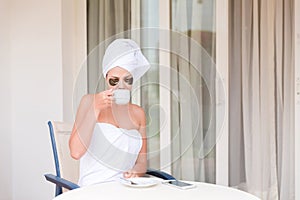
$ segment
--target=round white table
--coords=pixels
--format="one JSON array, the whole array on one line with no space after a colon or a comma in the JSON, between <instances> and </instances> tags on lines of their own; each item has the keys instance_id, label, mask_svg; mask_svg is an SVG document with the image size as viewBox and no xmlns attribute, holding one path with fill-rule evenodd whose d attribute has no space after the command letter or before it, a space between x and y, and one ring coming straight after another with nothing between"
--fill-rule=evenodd
<instances>
[{"instance_id":1,"label":"round white table","mask_svg":"<svg viewBox=\"0 0 300 200\"><path fill-rule=\"evenodd\" d=\"M61 195L57 196L54 200L105 200L118 200L116 199L127 200L158 200L162 199L179 200L192 200L196 199L201 200L259 200L259 198L243 191L228 187L205 183L197 182L188 182L191 183L196 184L196 188L184 190L175 188L161 183L150 187L138 188L127 186L119 182L111 182L103 183L96 185L88 186L66 192Z\"/></svg>"}]
</instances>

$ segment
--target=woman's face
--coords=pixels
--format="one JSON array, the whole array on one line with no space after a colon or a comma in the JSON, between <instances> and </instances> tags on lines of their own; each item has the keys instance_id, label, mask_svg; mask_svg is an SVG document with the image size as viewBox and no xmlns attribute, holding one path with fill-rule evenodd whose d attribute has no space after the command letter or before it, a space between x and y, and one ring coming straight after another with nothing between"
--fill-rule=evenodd
<instances>
[{"instance_id":1,"label":"woman's face","mask_svg":"<svg viewBox=\"0 0 300 200\"><path fill-rule=\"evenodd\" d=\"M132 89L133 79L132 75L126 70L120 67L115 67L108 71L106 78L106 81L108 85L109 89L126 89L130 90Z\"/></svg>"}]
</instances>

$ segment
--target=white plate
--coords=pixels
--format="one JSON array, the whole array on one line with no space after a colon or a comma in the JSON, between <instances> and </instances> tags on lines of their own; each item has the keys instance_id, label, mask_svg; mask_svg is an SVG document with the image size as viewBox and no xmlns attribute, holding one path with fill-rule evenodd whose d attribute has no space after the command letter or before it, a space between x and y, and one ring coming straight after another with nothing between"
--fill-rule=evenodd
<instances>
[{"instance_id":1,"label":"white plate","mask_svg":"<svg viewBox=\"0 0 300 200\"><path fill-rule=\"evenodd\" d=\"M130 178L126 179L120 178L120 183L122 183L124 185L132 187L150 187L158 184L159 182L160 181L151 178L141 177L137 178ZM133 184L129 181L131 181L137 184Z\"/></svg>"}]
</instances>

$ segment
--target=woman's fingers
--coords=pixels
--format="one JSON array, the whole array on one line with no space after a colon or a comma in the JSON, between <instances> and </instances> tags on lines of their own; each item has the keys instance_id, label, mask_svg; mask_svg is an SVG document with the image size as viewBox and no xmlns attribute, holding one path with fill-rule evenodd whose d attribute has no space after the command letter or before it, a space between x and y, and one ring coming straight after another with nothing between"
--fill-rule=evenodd
<instances>
[{"instance_id":1,"label":"woman's fingers","mask_svg":"<svg viewBox=\"0 0 300 200\"><path fill-rule=\"evenodd\" d=\"M138 177L138 174L132 171L128 171L123 173L124 178L134 178Z\"/></svg>"},{"instance_id":2,"label":"woman's fingers","mask_svg":"<svg viewBox=\"0 0 300 200\"><path fill-rule=\"evenodd\" d=\"M123 174L124 178L129 178L130 176L131 175L127 172L124 172Z\"/></svg>"},{"instance_id":3,"label":"woman's fingers","mask_svg":"<svg viewBox=\"0 0 300 200\"><path fill-rule=\"evenodd\" d=\"M103 99L108 99L112 100L113 98L113 94L112 90L107 90L105 91L104 91L100 93Z\"/></svg>"},{"instance_id":4,"label":"woman's fingers","mask_svg":"<svg viewBox=\"0 0 300 200\"><path fill-rule=\"evenodd\" d=\"M113 98L111 97L106 97L104 101L105 104L111 104L113 100Z\"/></svg>"},{"instance_id":5,"label":"woman's fingers","mask_svg":"<svg viewBox=\"0 0 300 200\"><path fill-rule=\"evenodd\" d=\"M107 96L113 96L113 90L112 89L104 91L106 92Z\"/></svg>"},{"instance_id":6,"label":"woman's fingers","mask_svg":"<svg viewBox=\"0 0 300 200\"><path fill-rule=\"evenodd\" d=\"M132 177L132 173L130 172L124 172L123 174L124 178L131 178Z\"/></svg>"},{"instance_id":7,"label":"woman's fingers","mask_svg":"<svg viewBox=\"0 0 300 200\"><path fill-rule=\"evenodd\" d=\"M113 94L112 90L108 90L101 92L95 95L95 109L100 110L104 109L112 105L113 101Z\"/></svg>"}]
</instances>

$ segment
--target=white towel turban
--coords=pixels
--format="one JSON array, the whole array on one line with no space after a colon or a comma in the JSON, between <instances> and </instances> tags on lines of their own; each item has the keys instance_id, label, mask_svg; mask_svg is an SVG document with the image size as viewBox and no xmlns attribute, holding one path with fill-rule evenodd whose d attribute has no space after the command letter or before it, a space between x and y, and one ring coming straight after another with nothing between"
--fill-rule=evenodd
<instances>
[{"instance_id":1,"label":"white towel turban","mask_svg":"<svg viewBox=\"0 0 300 200\"><path fill-rule=\"evenodd\" d=\"M110 44L106 50L104 55L102 64L103 74L103 75L105 79L108 72L108 71L117 66L122 68L130 72L133 77L133 82L137 81L140 77L144 75L150 67L150 65L148 61L142 53L140 48L139 47L133 40L127 39L116 39Z\"/></svg>"}]
</instances>

